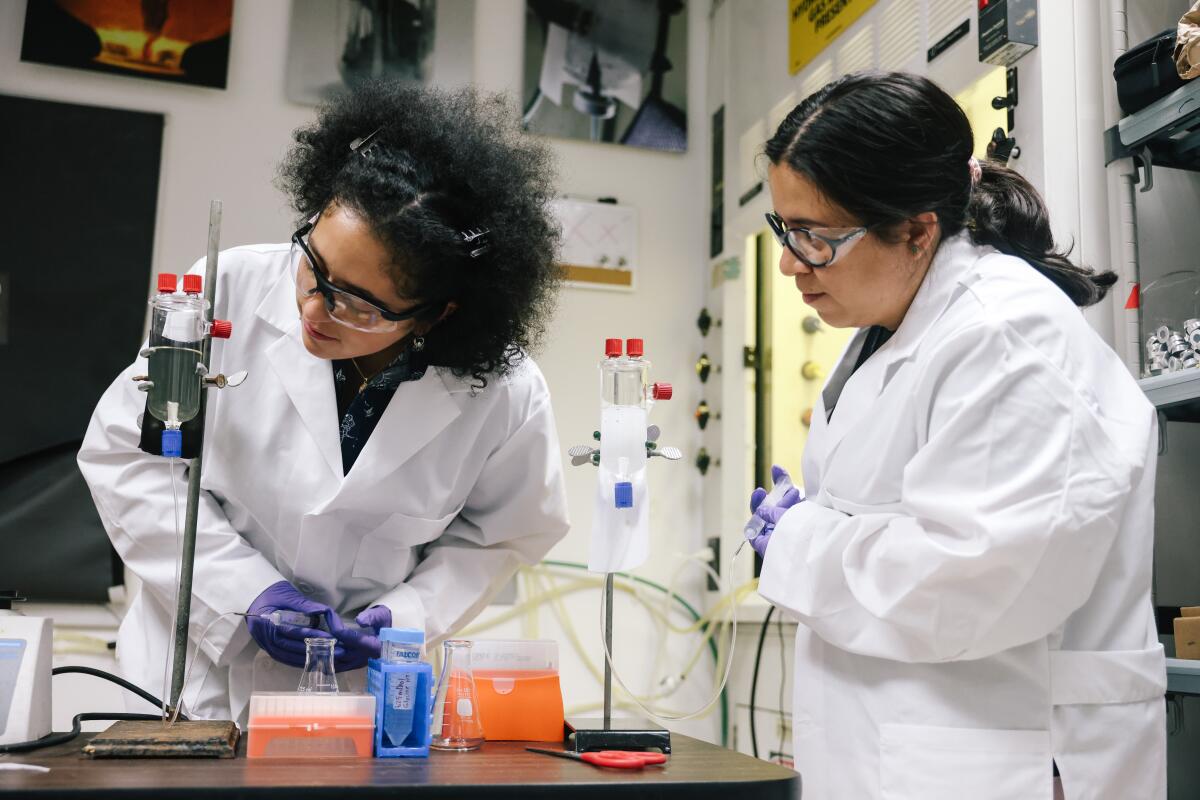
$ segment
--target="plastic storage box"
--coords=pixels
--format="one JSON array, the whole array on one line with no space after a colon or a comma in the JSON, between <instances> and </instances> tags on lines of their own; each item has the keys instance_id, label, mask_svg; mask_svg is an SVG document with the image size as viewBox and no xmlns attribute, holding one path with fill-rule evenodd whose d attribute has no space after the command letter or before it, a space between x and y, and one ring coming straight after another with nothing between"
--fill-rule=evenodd
<instances>
[{"instance_id":1,"label":"plastic storage box","mask_svg":"<svg viewBox=\"0 0 1200 800\"><path fill-rule=\"evenodd\" d=\"M375 725L375 698L368 694L316 694L293 692L264 692L251 695L248 725L247 758L326 758L371 757Z\"/></svg>"},{"instance_id":2,"label":"plastic storage box","mask_svg":"<svg viewBox=\"0 0 1200 800\"><path fill-rule=\"evenodd\" d=\"M477 688L477 699L486 741L561 741L563 736L564 712L559 676L557 643L550 640L475 640L472 652L472 667Z\"/></svg>"}]
</instances>

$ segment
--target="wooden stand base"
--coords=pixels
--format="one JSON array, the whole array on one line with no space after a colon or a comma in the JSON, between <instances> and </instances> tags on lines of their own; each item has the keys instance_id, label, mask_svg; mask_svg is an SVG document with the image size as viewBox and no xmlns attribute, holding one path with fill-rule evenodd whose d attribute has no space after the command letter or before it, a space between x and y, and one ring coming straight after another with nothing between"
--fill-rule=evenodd
<instances>
[{"instance_id":1,"label":"wooden stand base","mask_svg":"<svg viewBox=\"0 0 1200 800\"><path fill-rule=\"evenodd\" d=\"M83 749L84 754L94 758L152 758L156 757L189 758L234 758L240 733L233 721L178 721L169 727L158 720L143 721L119 721L91 739Z\"/></svg>"}]
</instances>

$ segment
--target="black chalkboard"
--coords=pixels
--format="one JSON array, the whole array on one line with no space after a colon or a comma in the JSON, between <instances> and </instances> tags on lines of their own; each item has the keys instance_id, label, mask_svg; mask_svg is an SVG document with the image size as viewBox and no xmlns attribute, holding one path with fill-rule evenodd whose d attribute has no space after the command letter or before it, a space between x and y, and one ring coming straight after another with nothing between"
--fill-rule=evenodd
<instances>
[{"instance_id":1,"label":"black chalkboard","mask_svg":"<svg viewBox=\"0 0 1200 800\"><path fill-rule=\"evenodd\" d=\"M0 588L14 588L39 601L92 601L105 599L107 587L119 579L110 547L73 458L100 395L134 356L142 337L151 269L164 115L0 95L0 172L6 179L0 194L0 376L0 534Z\"/></svg>"}]
</instances>

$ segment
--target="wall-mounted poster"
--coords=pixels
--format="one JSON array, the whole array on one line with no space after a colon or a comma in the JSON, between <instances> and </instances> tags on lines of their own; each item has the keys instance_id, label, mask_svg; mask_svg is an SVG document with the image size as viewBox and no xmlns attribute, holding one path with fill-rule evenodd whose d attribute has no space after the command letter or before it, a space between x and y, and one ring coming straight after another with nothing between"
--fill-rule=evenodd
<instances>
[{"instance_id":1,"label":"wall-mounted poster","mask_svg":"<svg viewBox=\"0 0 1200 800\"><path fill-rule=\"evenodd\" d=\"M681 152L687 148L687 6L684 0L526 0L524 123L528 131L547 135Z\"/></svg>"},{"instance_id":2,"label":"wall-mounted poster","mask_svg":"<svg viewBox=\"0 0 1200 800\"><path fill-rule=\"evenodd\" d=\"M224 89L227 81L233 0L27 0L21 60Z\"/></svg>"},{"instance_id":3,"label":"wall-mounted poster","mask_svg":"<svg viewBox=\"0 0 1200 800\"><path fill-rule=\"evenodd\" d=\"M789 72L794 75L810 63L835 39L875 4L876 0L789 0Z\"/></svg>"},{"instance_id":4,"label":"wall-mounted poster","mask_svg":"<svg viewBox=\"0 0 1200 800\"><path fill-rule=\"evenodd\" d=\"M571 285L586 287L629 290L634 288L638 242L638 222L636 208L609 203L564 199L558 199L552 202L552 211L561 226L562 238L559 263L563 269L563 278Z\"/></svg>"},{"instance_id":5,"label":"wall-mounted poster","mask_svg":"<svg viewBox=\"0 0 1200 800\"><path fill-rule=\"evenodd\" d=\"M318 104L345 88L372 77L387 77L417 84L471 81L473 38L473 16L469 3L440 3L436 0L294 0L290 25L286 90L289 101L305 104Z\"/></svg>"}]
</instances>

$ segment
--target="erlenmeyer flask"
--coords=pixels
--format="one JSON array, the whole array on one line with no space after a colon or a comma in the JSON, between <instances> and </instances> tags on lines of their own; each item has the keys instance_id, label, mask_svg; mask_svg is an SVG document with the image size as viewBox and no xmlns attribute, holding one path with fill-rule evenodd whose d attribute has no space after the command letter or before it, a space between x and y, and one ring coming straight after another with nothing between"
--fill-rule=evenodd
<instances>
[{"instance_id":1,"label":"erlenmeyer flask","mask_svg":"<svg viewBox=\"0 0 1200 800\"><path fill-rule=\"evenodd\" d=\"M483 725L479 717L476 688L471 663L471 642L467 640L446 640L444 644L444 660L435 698L431 745L435 749L464 751L480 748L484 739Z\"/></svg>"},{"instance_id":2,"label":"erlenmeyer flask","mask_svg":"<svg viewBox=\"0 0 1200 800\"><path fill-rule=\"evenodd\" d=\"M321 693L338 693L334 667L334 652L335 640L330 638L305 638L306 656L304 669L297 690L298 692Z\"/></svg>"}]
</instances>

